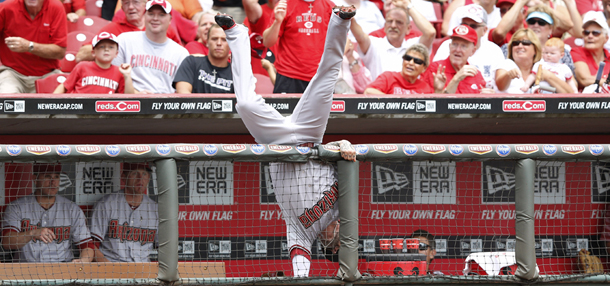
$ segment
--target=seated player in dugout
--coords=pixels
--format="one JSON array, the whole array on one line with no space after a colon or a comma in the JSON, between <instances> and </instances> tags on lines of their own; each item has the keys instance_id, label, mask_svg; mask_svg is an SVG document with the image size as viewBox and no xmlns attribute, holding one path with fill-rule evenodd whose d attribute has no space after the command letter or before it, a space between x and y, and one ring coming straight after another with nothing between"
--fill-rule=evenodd
<instances>
[{"instance_id":1,"label":"seated player in dugout","mask_svg":"<svg viewBox=\"0 0 610 286\"><path fill-rule=\"evenodd\" d=\"M106 195L96 203L91 218L91 228L92 236L96 243L95 260L99 262L150 262L149 255L157 239L158 221L158 204L149 198L147 191L152 171L147 163L123 163L122 179L125 187L120 192Z\"/></svg>"},{"instance_id":2,"label":"seated player in dugout","mask_svg":"<svg viewBox=\"0 0 610 286\"><path fill-rule=\"evenodd\" d=\"M34 184L34 193L15 200L8 205L4 213L2 228L3 229L2 248L9 250L18 250L14 261L23 262L91 262L94 255L94 245L87 227L84 213L75 203L58 194L60 186L61 164L33 164ZM72 249L72 243L80 249L80 258L75 260Z\"/></svg>"},{"instance_id":3,"label":"seated player in dugout","mask_svg":"<svg viewBox=\"0 0 610 286\"><path fill-rule=\"evenodd\" d=\"M427 231L422 229L418 229L411 234L411 238L415 238L419 240L418 253L426 255L426 273L436 275L443 275L443 273L439 271L434 271L430 270L430 266L435 257L436 253L437 253L436 248L436 243L432 234Z\"/></svg>"}]
</instances>

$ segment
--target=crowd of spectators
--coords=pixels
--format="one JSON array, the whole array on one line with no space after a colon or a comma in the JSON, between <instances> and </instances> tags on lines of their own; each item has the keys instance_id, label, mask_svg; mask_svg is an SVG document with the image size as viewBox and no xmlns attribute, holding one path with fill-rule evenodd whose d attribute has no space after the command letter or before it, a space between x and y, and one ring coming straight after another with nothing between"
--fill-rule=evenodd
<instances>
[{"instance_id":1,"label":"crowd of spectators","mask_svg":"<svg viewBox=\"0 0 610 286\"><path fill-rule=\"evenodd\" d=\"M610 49L608 18L610 14L610 0L409 0L244 0L238 1L184 0L104 0L101 16L112 21L94 34L98 36L110 34L118 46L111 72L104 72L112 67L99 61L105 52L99 51L97 56L92 44L87 43L75 51L68 51L68 24L86 16L85 0L0 0L0 93L36 93L35 81L60 72L60 61L70 52L75 54L77 65L73 68L69 83L57 87L56 93L112 93L116 92L155 93L233 93L230 53L223 30L213 28L215 15L220 12L230 14L249 28L253 71L274 84L274 93L303 93L317 69L323 50L331 9L336 5L354 5L358 11L352 21L341 70L337 79L335 93L413 94L430 93L523 93L546 92L570 93L587 92L596 84L596 74L601 62L607 62ZM100 77L101 73L116 77L90 81L86 89L74 84L85 78ZM133 85L109 90L108 83L124 83L126 79ZM603 73L605 78L610 68L608 64ZM107 43L103 47L115 47Z\"/></svg>"}]
</instances>

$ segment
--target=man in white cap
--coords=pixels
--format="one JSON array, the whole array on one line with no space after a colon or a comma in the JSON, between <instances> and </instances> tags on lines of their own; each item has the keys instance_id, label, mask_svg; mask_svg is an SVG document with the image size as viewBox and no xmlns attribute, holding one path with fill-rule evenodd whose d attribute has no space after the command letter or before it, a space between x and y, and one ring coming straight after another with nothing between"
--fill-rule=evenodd
<instances>
[{"instance_id":1,"label":"man in white cap","mask_svg":"<svg viewBox=\"0 0 610 286\"><path fill-rule=\"evenodd\" d=\"M476 31L478 37L478 41L475 47L476 51L468 60L469 64L476 66L481 73L486 83L485 88L493 89L498 92L495 80L496 70L504 57L501 49L495 44L489 41L486 36L488 29L487 23L488 19L487 14L481 5L475 4L464 6L459 9L462 13L461 25L469 26ZM441 44L432 61L438 61L446 59L449 55L449 50L452 40L448 39Z\"/></svg>"},{"instance_id":2,"label":"man in white cap","mask_svg":"<svg viewBox=\"0 0 610 286\"><path fill-rule=\"evenodd\" d=\"M172 82L181 63L189 54L186 49L167 37L167 33L171 20L171 4L165 0L153 0L146 3L145 23L146 27L145 31L129 32L121 34L117 38L119 45L119 53L112 63L117 66L128 62L132 67L132 75L133 83L136 93L174 93Z\"/></svg>"},{"instance_id":3,"label":"man in white cap","mask_svg":"<svg viewBox=\"0 0 610 286\"><path fill-rule=\"evenodd\" d=\"M602 12L595 11L591 11L584 14L583 21L584 47L574 47L571 52L574 62L575 69L574 74L580 86L588 86L595 83L597 71L601 62L606 62L604 76L610 67L610 62L606 61L610 57L610 53L604 48L604 44L610 39L608 33L610 29Z\"/></svg>"}]
</instances>

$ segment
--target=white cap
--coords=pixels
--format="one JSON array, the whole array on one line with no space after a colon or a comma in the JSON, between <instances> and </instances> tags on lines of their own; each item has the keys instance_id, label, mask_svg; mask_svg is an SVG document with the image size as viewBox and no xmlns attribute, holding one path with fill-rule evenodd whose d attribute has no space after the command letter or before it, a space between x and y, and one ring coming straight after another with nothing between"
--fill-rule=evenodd
<instances>
[{"instance_id":1,"label":"white cap","mask_svg":"<svg viewBox=\"0 0 610 286\"><path fill-rule=\"evenodd\" d=\"M604 29L607 33L610 29L608 25L605 17L602 11L589 11L583 15L583 28L589 24L590 22L594 22Z\"/></svg>"},{"instance_id":2,"label":"white cap","mask_svg":"<svg viewBox=\"0 0 610 286\"><path fill-rule=\"evenodd\" d=\"M101 33L95 36L92 40L92 46L94 47L100 42L103 40L109 40L115 42L118 46L118 42L115 35L107 32L101 32Z\"/></svg>"},{"instance_id":3,"label":"white cap","mask_svg":"<svg viewBox=\"0 0 610 286\"><path fill-rule=\"evenodd\" d=\"M471 4L469 5L463 6L461 12L462 19L465 18L469 18L473 20L478 23L483 23L487 25L488 17L487 13L482 6L481 6L477 4Z\"/></svg>"},{"instance_id":4,"label":"white cap","mask_svg":"<svg viewBox=\"0 0 610 286\"><path fill-rule=\"evenodd\" d=\"M156 5L157 5L163 8L164 11L168 14L171 12L172 8L171 4L168 1L164 0L151 0L146 3L146 9L147 11L152 7Z\"/></svg>"}]
</instances>

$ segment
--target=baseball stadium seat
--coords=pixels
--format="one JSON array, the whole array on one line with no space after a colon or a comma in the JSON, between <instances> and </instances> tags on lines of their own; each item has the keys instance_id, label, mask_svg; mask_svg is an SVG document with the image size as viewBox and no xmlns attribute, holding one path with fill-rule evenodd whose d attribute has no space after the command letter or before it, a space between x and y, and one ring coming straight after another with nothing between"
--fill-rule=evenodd
<instances>
[{"instance_id":1,"label":"baseball stadium seat","mask_svg":"<svg viewBox=\"0 0 610 286\"><path fill-rule=\"evenodd\" d=\"M269 77L264 75L258 74L254 74L254 75L257 80L255 91L258 94L272 94L273 92L274 86Z\"/></svg>"},{"instance_id":2,"label":"baseball stadium seat","mask_svg":"<svg viewBox=\"0 0 610 286\"><path fill-rule=\"evenodd\" d=\"M59 84L63 83L68 75L69 74L53 74L45 78L39 79L35 81L35 86L37 94L38 93L52 93Z\"/></svg>"},{"instance_id":3,"label":"baseball stadium seat","mask_svg":"<svg viewBox=\"0 0 610 286\"><path fill-rule=\"evenodd\" d=\"M62 60L60 60L60 70L67 73L71 72L74 67L76 64L75 58L77 52L73 51L67 51L66 54Z\"/></svg>"},{"instance_id":4,"label":"baseball stadium seat","mask_svg":"<svg viewBox=\"0 0 610 286\"><path fill-rule=\"evenodd\" d=\"M69 51L78 51L83 45L87 44L91 44L91 42L95 34L89 32L83 31L76 31L68 33L67 38L67 46L66 50Z\"/></svg>"},{"instance_id":5,"label":"baseball stadium seat","mask_svg":"<svg viewBox=\"0 0 610 286\"><path fill-rule=\"evenodd\" d=\"M86 31L94 34L98 33L100 29L107 25L107 24L111 22L100 17L94 16L84 16L79 18L76 22L72 23L73 22L68 22L68 33L75 31Z\"/></svg>"},{"instance_id":6,"label":"baseball stadium seat","mask_svg":"<svg viewBox=\"0 0 610 286\"><path fill-rule=\"evenodd\" d=\"M93 16L101 17L103 0L86 0L86 15Z\"/></svg>"}]
</instances>

